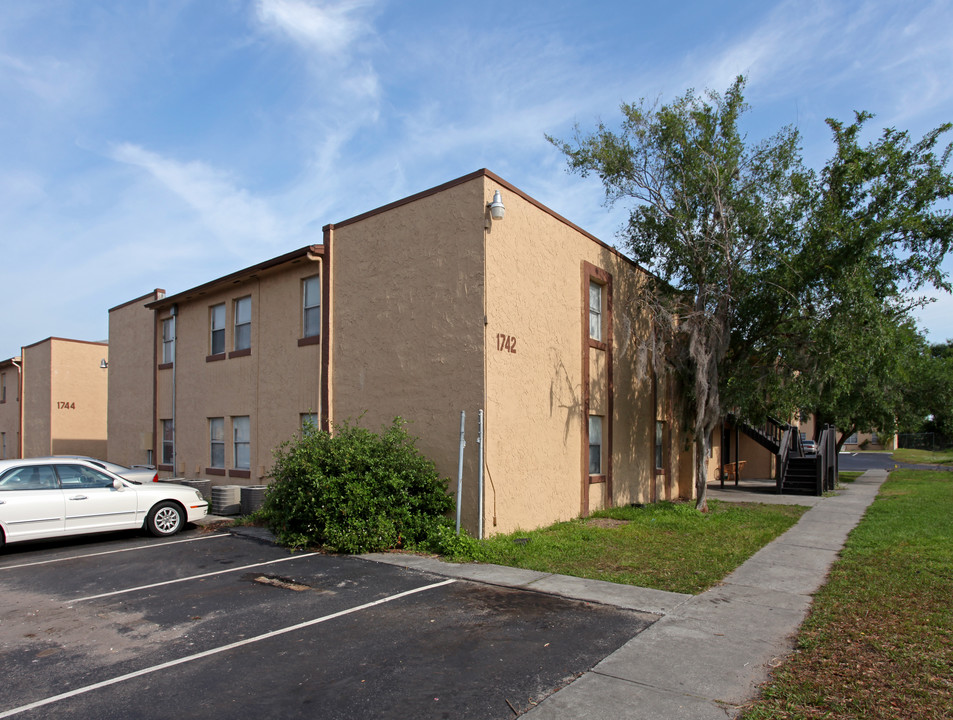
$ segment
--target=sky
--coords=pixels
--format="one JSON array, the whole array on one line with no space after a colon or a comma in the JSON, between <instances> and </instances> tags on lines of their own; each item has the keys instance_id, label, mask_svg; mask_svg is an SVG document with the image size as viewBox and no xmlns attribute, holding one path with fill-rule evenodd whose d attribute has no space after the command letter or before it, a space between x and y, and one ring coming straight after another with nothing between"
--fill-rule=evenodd
<instances>
[{"instance_id":1,"label":"sky","mask_svg":"<svg viewBox=\"0 0 953 720\"><path fill-rule=\"evenodd\" d=\"M570 138L575 124L589 131L601 120L618 127L620 102L671 100L690 88L724 90L739 73L747 76L745 130L750 140L764 139L788 124L800 130L806 164L819 169L832 152L826 117L850 121L855 110L873 111L870 140L887 126L909 131L915 139L953 117L953 3L942 1L735 0L731 2L564 0L470 3L449 0L6 0L0 4L0 359L20 355L20 347L54 336L96 341L108 339L108 309L161 287L171 294L321 240L321 228L485 167L601 239L617 245L626 207L605 208L599 181L568 174L564 157L544 137ZM937 292L937 301L918 314L920 327L934 343L953 338L953 297Z\"/></svg>"}]
</instances>

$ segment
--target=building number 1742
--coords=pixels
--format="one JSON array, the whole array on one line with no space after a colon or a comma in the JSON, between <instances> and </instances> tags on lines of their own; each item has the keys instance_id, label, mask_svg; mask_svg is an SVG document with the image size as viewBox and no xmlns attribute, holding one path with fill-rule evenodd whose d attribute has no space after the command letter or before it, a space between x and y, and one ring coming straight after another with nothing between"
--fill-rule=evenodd
<instances>
[{"instance_id":1,"label":"building number 1742","mask_svg":"<svg viewBox=\"0 0 953 720\"><path fill-rule=\"evenodd\" d=\"M497 346L497 350L516 354L517 337L511 336L504 334L496 334Z\"/></svg>"}]
</instances>

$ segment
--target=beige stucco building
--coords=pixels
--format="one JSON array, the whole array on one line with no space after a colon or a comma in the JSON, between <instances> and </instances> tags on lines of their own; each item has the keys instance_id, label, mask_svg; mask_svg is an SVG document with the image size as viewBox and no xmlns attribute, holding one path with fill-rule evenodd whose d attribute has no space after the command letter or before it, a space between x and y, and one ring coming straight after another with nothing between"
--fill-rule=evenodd
<instances>
[{"instance_id":1,"label":"beige stucco building","mask_svg":"<svg viewBox=\"0 0 953 720\"><path fill-rule=\"evenodd\" d=\"M108 311L111 358L108 368L108 390L107 451L105 457L113 462L128 466L137 465L155 465L157 461L154 452L154 403L151 392L154 384L155 338L155 313L145 305L165 297L165 290L156 289L147 294L112 308Z\"/></svg>"},{"instance_id":2,"label":"beige stucco building","mask_svg":"<svg viewBox=\"0 0 953 720\"><path fill-rule=\"evenodd\" d=\"M152 432L154 458L165 474L239 484L267 483L274 448L294 434L308 417L324 428L349 419L376 430L398 415L407 420L421 450L456 487L461 412L467 413L462 502L464 525L487 534L539 526L613 505L692 497L693 459L678 422L677 393L667 375L655 376L648 354L651 326L639 303L649 275L630 260L489 171L483 170L324 228L323 241L175 295L136 300L111 312L110 335L117 370L132 347L117 336L152 327L152 381L148 387L111 378L110 413L123 412L127 447ZM490 207L499 191L506 215L495 220ZM131 414L141 402L152 407L149 420ZM121 459L110 430L110 459ZM483 414L484 442L477 443L480 410Z\"/></svg>"},{"instance_id":3,"label":"beige stucco building","mask_svg":"<svg viewBox=\"0 0 953 720\"><path fill-rule=\"evenodd\" d=\"M21 357L18 356L0 361L0 459L20 458L20 438L21 430L20 397Z\"/></svg>"},{"instance_id":4,"label":"beige stucco building","mask_svg":"<svg viewBox=\"0 0 953 720\"><path fill-rule=\"evenodd\" d=\"M107 344L52 337L22 348L20 357L0 362L0 457L9 458L55 455L85 455L103 458L106 454L107 412L107 369L109 349Z\"/></svg>"}]
</instances>

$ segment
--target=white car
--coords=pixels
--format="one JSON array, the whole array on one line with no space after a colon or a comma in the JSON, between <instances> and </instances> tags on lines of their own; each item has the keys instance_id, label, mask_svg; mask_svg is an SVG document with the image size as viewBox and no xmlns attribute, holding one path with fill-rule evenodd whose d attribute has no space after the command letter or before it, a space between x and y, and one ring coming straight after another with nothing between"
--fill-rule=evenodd
<instances>
[{"instance_id":1,"label":"white car","mask_svg":"<svg viewBox=\"0 0 953 720\"><path fill-rule=\"evenodd\" d=\"M10 460L0 460L0 548L5 543L126 529L144 528L157 537L173 536L188 522L193 522L207 515L208 504L197 489L186 486L164 483L140 483L125 479L88 460L51 457Z\"/></svg>"}]
</instances>

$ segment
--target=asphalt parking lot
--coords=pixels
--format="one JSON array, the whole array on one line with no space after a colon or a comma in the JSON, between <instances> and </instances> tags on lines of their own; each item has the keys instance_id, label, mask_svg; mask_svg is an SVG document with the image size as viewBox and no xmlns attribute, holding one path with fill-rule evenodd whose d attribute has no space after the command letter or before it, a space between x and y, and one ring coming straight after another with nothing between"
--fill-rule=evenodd
<instances>
[{"instance_id":1,"label":"asphalt parking lot","mask_svg":"<svg viewBox=\"0 0 953 720\"><path fill-rule=\"evenodd\" d=\"M653 623L657 616L528 591L481 584L352 557L294 552L224 531L212 533L192 528L170 540L156 540L134 532L69 540L8 546L0 556L0 718L228 718L301 717L344 718L510 718L522 713L588 669Z\"/></svg>"}]
</instances>

